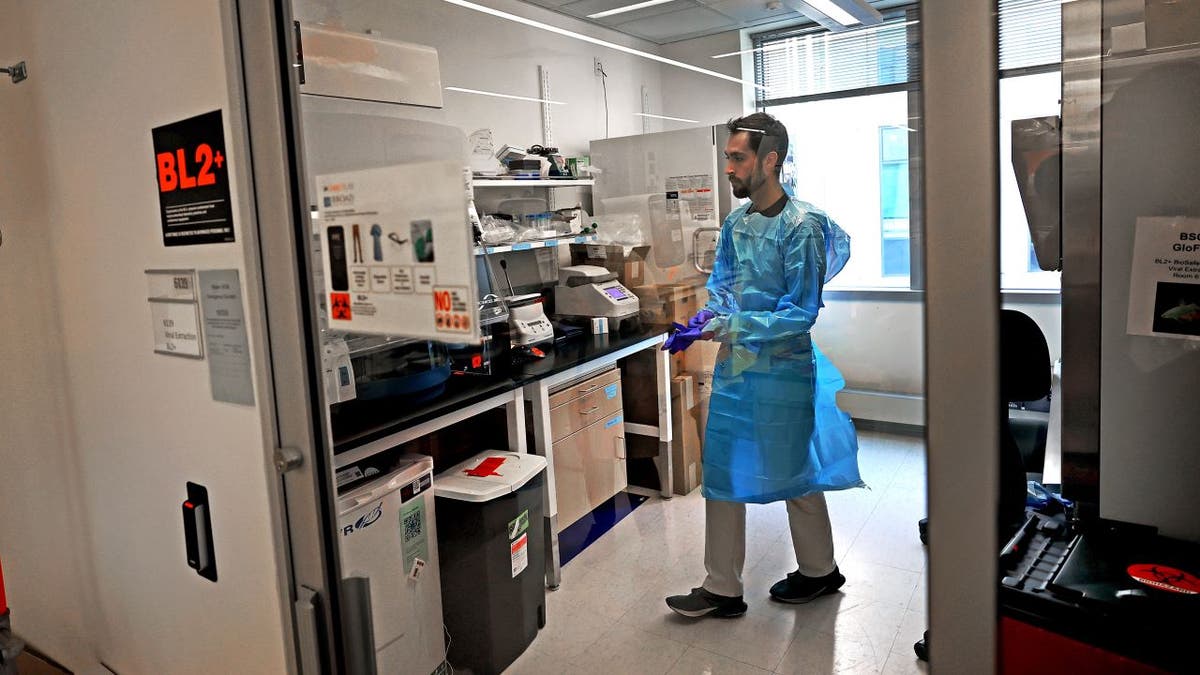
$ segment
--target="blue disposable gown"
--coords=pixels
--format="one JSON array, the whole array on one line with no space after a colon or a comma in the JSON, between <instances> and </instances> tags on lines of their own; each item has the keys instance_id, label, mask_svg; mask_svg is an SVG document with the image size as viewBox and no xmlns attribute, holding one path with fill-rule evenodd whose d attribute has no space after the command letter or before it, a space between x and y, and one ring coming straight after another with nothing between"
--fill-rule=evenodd
<instances>
[{"instance_id":1,"label":"blue disposable gown","mask_svg":"<svg viewBox=\"0 0 1200 675\"><path fill-rule=\"evenodd\" d=\"M821 210L791 198L775 218L748 212L749 202L727 216L720 233L714 269L707 285L710 296L707 308L717 315L706 326L722 344L715 369L703 455L703 494L708 499L761 503L802 496L810 493L862 486L857 461L857 437L850 417L837 408L835 396L845 383L833 364L816 349L809 334L822 306L822 284L844 265L849 255L849 238Z\"/></svg>"}]
</instances>

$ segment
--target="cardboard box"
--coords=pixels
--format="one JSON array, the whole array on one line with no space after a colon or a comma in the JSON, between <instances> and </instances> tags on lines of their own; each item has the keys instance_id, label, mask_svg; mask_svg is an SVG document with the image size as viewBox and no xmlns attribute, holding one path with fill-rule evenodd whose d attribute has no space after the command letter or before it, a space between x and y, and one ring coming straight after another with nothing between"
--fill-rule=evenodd
<instances>
[{"instance_id":1,"label":"cardboard box","mask_svg":"<svg viewBox=\"0 0 1200 675\"><path fill-rule=\"evenodd\" d=\"M673 492L679 495L686 495L701 485L702 477L702 458L701 454L702 442L696 423L695 410L698 397L696 392L695 381L689 374L672 379L672 413L673 439L671 447L672 460Z\"/></svg>"},{"instance_id":2,"label":"cardboard box","mask_svg":"<svg viewBox=\"0 0 1200 675\"><path fill-rule=\"evenodd\" d=\"M629 247L617 244L573 244L570 247L571 265L594 265L603 267L616 274L619 281L628 288L643 285L645 281L645 260L651 247L647 245Z\"/></svg>"},{"instance_id":3,"label":"cardboard box","mask_svg":"<svg viewBox=\"0 0 1200 675\"><path fill-rule=\"evenodd\" d=\"M692 344L686 351L681 353L685 357L682 366L682 372L692 375L699 381L706 382L710 381L720 354L723 343L707 340L699 340Z\"/></svg>"},{"instance_id":4,"label":"cardboard box","mask_svg":"<svg viewBox=\"0 0 1200 675\"><path fill-rule=\"evenodd\" d=\"M712 387L711 379L706 380L697 380L697 401L692 413L696 422L697 434L700 440L701 450L701 459L703 455L703 448L706 436L706 431Z\"/></svg>"},{"instance_id":5,"label":"cardboard box","mask_svg":"<svg viewBox=\"0 0 1200 675\"><path fill-rule=\"evenodd\" d=\"M668 326L673 322L685 324L707 303L708 295L703 285L693 284L659 284L632 287L631 289L639 299L641 319L647 323Z\"/></svg>"}]
</instances>

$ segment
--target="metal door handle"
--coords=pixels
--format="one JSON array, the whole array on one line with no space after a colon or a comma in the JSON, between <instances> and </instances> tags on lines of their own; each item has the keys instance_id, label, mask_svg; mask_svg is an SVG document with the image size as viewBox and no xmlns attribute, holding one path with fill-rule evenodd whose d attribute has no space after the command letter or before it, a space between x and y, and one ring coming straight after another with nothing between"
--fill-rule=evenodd
<instances>
[{"instance_id":1,"label":"metal door handle","mask_svg":"<svg viewBox=\"0 0 1200 675\"><path fill-rule=\"evenodd\" d=\"M693 231L692 254L694 267L699 273L709 274L713 271L711 267L707 268L701 265L701 260L699 246L700 240L704 233L715 232L719 238L720 228L703 227Z\"/></svg>"}]
</instances>

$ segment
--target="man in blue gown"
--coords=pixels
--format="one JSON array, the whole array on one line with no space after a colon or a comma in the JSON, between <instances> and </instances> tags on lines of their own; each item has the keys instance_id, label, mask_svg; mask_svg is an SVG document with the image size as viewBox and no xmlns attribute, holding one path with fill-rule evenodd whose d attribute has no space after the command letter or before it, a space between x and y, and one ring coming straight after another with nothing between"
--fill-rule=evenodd
<instances>
[{"instance_id":1,"label":"man in blue gown","mask_svg":"<svg viewBox=\"0 0 1200 675\"><path fill-rule=\"evenodd\" d=\"M728 215L721 230L713 273L708 281L709 303L687 326L677 326L666 347L675 353L700 338L722 342L714 374L703 460L703 493L706 499L705 580L688 594L667 597L668 607L688 617L742 615L748 608L743 600L742 575L745 552L745 504L785 500L798 568L770 588L772 600L800 604L837 591L846 582L835 564L831 526L823 492L862 486L857 464L857 441L851 419L836 407L834 396L844 383L832 364L816 348L809 334L820 310L823 284L844 265L849 255L849 238L823 212L786 194L779 175L788 146L787 129L778 120L762 112L728 122L730 137L725 149L726 172L735 196L751 200Z\"/></svg>"}]
</instances>

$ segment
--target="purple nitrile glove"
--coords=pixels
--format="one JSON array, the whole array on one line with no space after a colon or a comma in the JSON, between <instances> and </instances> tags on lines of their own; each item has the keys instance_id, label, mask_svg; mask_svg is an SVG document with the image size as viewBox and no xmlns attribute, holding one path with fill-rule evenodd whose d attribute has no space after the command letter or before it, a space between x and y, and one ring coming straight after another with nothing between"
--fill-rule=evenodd
<instances>
[{"instance_id":1,"label":"purple nitrile glove","mask_svg":"<svg viewBox=\"0 0 1200 675\"><path fill-rule=\"evenodd\" d=\"M696 315L691 318L687 324L688 328L703 328L709 321L715 317L715 313L707 309L704 309L699 311Z\"/></svg>"},{"instance_id":2,"label":"purple nitrile glove","mask_svg":"<svg viewBox=\"0 0 1200 675\"><path fill-rule=\"evenodd\" d=\"M673 323L673 331L664 344L662 349L670 351L673 354L686 350L695 341L701 338L701 330L702 326L688 327L677 323Z\"/></svg>"},{"instance_id":3,"label":"purple nitrile glove","mask_svg":"<svg viewBox=\"0 0 1200 675\"><path fill-rule=\"evenodd\" d=\"M699 312L689 320L687 326L676 323L672 324L673 331L664 344L662 349L674 354L687 349L695 341L702 338L703 327L716 315L712 311L705 309Z\"/></svg>"}]
</instances>

